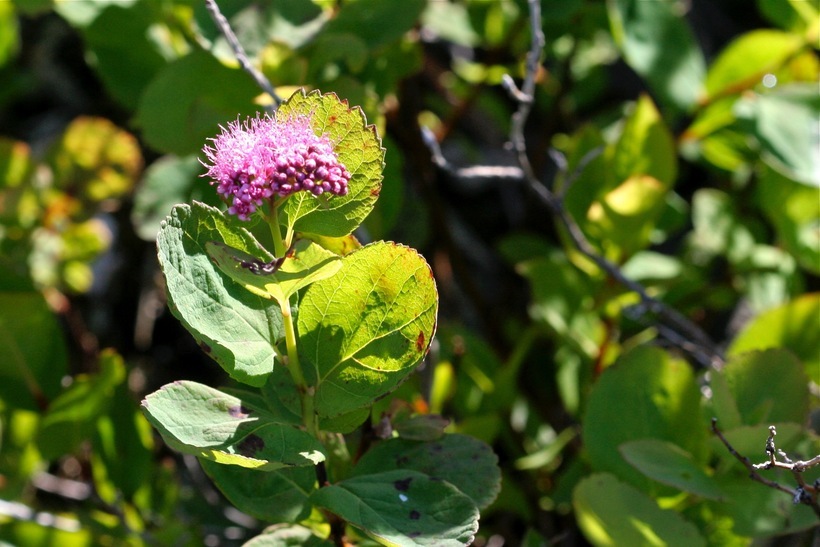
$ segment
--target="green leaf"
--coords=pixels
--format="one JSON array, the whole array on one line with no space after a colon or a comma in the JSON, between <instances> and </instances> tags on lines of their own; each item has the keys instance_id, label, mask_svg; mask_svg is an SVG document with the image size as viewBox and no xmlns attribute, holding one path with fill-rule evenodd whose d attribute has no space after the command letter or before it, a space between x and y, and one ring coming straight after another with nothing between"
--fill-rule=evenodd
<instances>
[{"instance_id":1,"label":"green leaf","mask_svg":"<svg viewBox=\"0 0 820 547\"><path fill-rule=\"evenodd\" d=\"M705 62L691 30L679 10L680 4L672 0L657 0L648 2L640 0L610 0L608 4L612 34L622 51L626 61L638 74L642 76L664 104L678 111L686 111L694 104L700 93L705 70Z\"/></svg>"},{"instance_id":2,"label":"green leaf","mask_svg":"<svg viewBox=\"0 0 820 547\"><path fill-rule=\"evenodd\" d=\"M334 276L314 283L306 291L301 302L298 316L299 350L307 384L315 387L316 412L321 417L332 417L369 405L374 399L391 391L409 374L426 353L435 330L438 297L432 273L426 262L415 250L392 243L376 242L351 253L342 259L343 266Z\"/></svg>"},{"instance_id":3,"label":"green leaf","mask_svg":"<svg viewBox=\"0 0 820 547\"><path fill-rule=\"evenodd\" d=\"M397 438L382 441L369 450L359 461L354 468L352 476L359 476L394 470L408 469L424 473L433 479L446 481L471 499L480 510L490 505L499 493L501 485L501 477L496 456L488 445L479 440L469 436L458 434L447 434L437 441L423 442Z\"/></svg>"},{"instance_id":4,"label":"green leaf","mask_svg":"<svg viewBox=\"0 0 820 547\"><path fill-rule=\"evenodd\" d=\"M706 92L710 98L727 94L737 94L756 85L765 74L776 71L788 58L795 54L802 45L800 36L776 30L766 29L752 31L738 37L724 49L710 67L705 82Z\"/></svg>"},{"instance_id":5,"label":"green leaf","mask_svg":"<svg viewBox=\"0 0 820 547\"><path fill-rule=\"evenodd\" d=\"M778 448L789 450L795 446L796 442L805 435L804 427L800 423L780 422L767 422L752 426L744 425L737 427L731 427L727 424L718 421L717 426L727 440L737 452L747 457L754 463L761 463L769 459L765 450L767 440L770 433L769 426L775 426L777 433L775 443ZM726 448L724 444L714 435L710 440L712 451L731 463L731 466L745 478L749 478L746 470Z\"/></svg>"},{"instance_id":6,"label":"green leaf","mask_svg":"<svg viewBox=\"0 0 820 547\"><path fill-rule=\"evenodd\" d=\"M676 512L659 508L655 501L636 489L619 481L612 475L602 473L592 475L582 480L575 489L573 495L573 505L578 523L585 536L595 546L630 545L658 545L687 547L706 546L705 541L695 526L685 520Z\"/></svg>"},{"instance_id":7,"label":"green leaf","mask_svg":"<svg viewBox=\"0 0 820 547\"><path fill-rule=\"evenodd\" d=\"M820 98L815 84L792 84L781 86L775 91L763 94L746 95L736 106L735 110L738 116L749 120L753 125L753 134L759 141L767 161L784 169L789 177L813 187L816 193L820 185L820 134L818 134L816 121L820 112Z\"/></svg>"},{"instance_id":8,"label":"green leaf","mask_svg":"<svg viewBox=\"0 0 820 547\"><path fill-rule=\"evenodd\" d=\"M773 349L764 351L734 355L719 372L713 372L725 376L729 389L737 403L738 410L744 423L750 425L775 422L792 422L801 423L806 419L809 408L808 380L803 366L790 351L783 349Z\"/></svg>"},{"instance_id":9,"label":"green leaf","mask_svg":"<svg viewBox=\"0 0 820 547\"><path fill-rule=\"evenodd\" d=\"M274 367L274 347L283 337L281 312L272 302L249 292L222 273L212 262L206 253L205 246L209 241L223 241L230 246L266 260L273 259L256 241L251 234L213 207L196 202L192 205L180 205L174 208L160 230L157 241L160 264L166 279L166 287L172 312L199 342L201 347L236 380L255 386L261 386Z\"/></svg>"},{"instance_id":10,"label":"green leaf","mask_svg":"<svg viewBox=\"0 0 820 547\"><path fill-rule=\"evenodd\" d=\"M342 267L341 258L309 240L298 240L287 254L276 272L267 274L261 272L257 273L251 269L254 265L260 265L265 262L252 255L230 247L220 242L207 242L206 250L220 270L252 293L265 298L274 300L284 309L289 298L299 290L314 282L332 276Z\"/></svg>"},{"instance_id":11,"label":"green leaf","mask_svg":"<svg viewBox=\"0 0 820 547\"><path fill-rule=\"evenodd\" d=\"M306 518L310 512L309 493L315 489L316 471L312 466L286 468L265 472L232 465L223 465L202 457L200 463L205 472L224 495L239 510L259 519L270 522L297 522Z\"/></svg>"},{"instance_id":12,"label":"green leaf","mask_svg":"<svg viewBox=\"0 0 820 547\"><path fill-rule=\"evenodd\" d=\"M817 21L820 20L820 4L815 0L811 1L801 0L757 0L757 5L759 12L773 23L786 30L790 30L796 32L804 32L813 25L817 29Z\"/></svg>"},{"instance_id":13,"label":"green leaf","mask_svg":"<svg viewBox=\"0 0 820 547\"><path fill-rule=\"evenodd\" d=\"M310 193L300 192L289 197L283 208L283 222L288 228L296 231L334 237L345 236L357 228L372 209L378 197L381 187L384 152L374 126L368 125L361 108L351 108L334 94L320 94L317 90L310 93L297 92L281 105L277 113L278 117L299 116L308 116L315 133L328 137L334 144L334 149L340 161L350 173L349 192L346 196L335 196L327 200L326 205Z\"/></svg>"},{"instance_id":14,"label":"green leaf","mask_svg":"<svg viewBox=\"0 0 820 547\"><path fill-rule=\"evenodd\" d=\"M252 469L269 470L293 466L310 466L324 460L323 447L317 440L306 432L290 424L282 423L264 409L254 406L247 401L195 382L179 381L168 385L146 397L142 404L145 414L169 446L182 452L213 460L218 463L235 465Z\"/></svg>"},{"instance_id":15,"label":"green leaf","mask_svg":"<svg viewBox=\"0 0 820 547\"><path fill-rule=\"evenodd\" d=\"M111 350L107 350L100 357L99 364L100 370L98 374L76 377L73 383L51 403L40 424L40 430L38 434L38 446L45 459L55 459L67 453L73 452L81 442L90 438L94 433L97 420L107 413L115 388L123 382L126 374L123 358Z\"/></svg>"},{"instance_id":16,"label":"green leaf","mask_svg":"<svg viewBox=\"0 0 820 547\"><path fill-rule=\"evenodd\" d=\"M615 182L620 183L635 175L649 175L661 182L665 189L671 188L677 178L676 151L674 139L653 102L647 95L642 94L627 119L623 131L614 148L612 159L612 166Z\"/></svg>"},{"instance_id":17,"label":"green leaf","mask_svg":"<svg viewBox=\"0 0 820 547\"><path fill-rule=\"evenodd\" d=\"M675 443L699 461L704 453L707 426L701 419L699 390L690 366L682 360L675 359L665 352L655 347L642 346L622 355L615 364L606 369L592 389L582 422L583 438L592 465L597 470L610 472L647 492L657 491L658 487L626 461L618 451L620 445L628 441L649 438Z\"/></svg>"},{"instance_id":18,"label":"green leaf","mask_svg":"<svg viewBox=\"0 0 820 547\"><path fill-rule=\"evenodd\" d=\"M127 382L117 385L111 397L108 413L97 420L95 433L92 438L91 466L97 494L108 503L114 504L123 497L128 500L133 500L138 491L146 487L146 478L152 474L152 467L155 463L154 440L152 428L137 406L128 387Z\"/></svg>"},{"instance_id":19,"label":"green leaf","mask_svg":"<svg viewBox=\"0 0 820 547\"><path fill-rule=\"evenodd\" d=\"M142 94L137 111L136 121L142 130L142 137L155 149L176 154L181 156L200 151L207 139L217 133L219 124L255 113L252 100L261 92L253 81L243 70L227 68L206 51L196 51L165 66L148 85Z\"/></svg>"},{"instance_id":20,"label":"green leaf","mask_svg":"<svg viewBox=\"0 0 820 547\"><path fill-rule=\"evenodd\" d=\"M197 184L198 175L204 170L197 157L192 155L181 158L169 155L161 158L154 162L147 168L135 193L131 219L138 235L144 240L155 241L160 225L174 205L191 201L192 193L205 194L205 192L197 192L200 188L207 191L207 195L213 195L213 201L217 202L216 194L206 183Z\"/></svg>"},{"instance_id":21,"label":"green leaf","mask_svg":"<svg viewBox=\"0 0 820 547\"><path fill-rule=\"evenodd\" d=\"M0 343L4 356L0 361L0 398L5 404L16 408L36 411L45 409L61 390L61 380L67 372L67 350L60 326L40 293L33 291L4 291L0 292Z\"/></svg>"},{"instance_id":22,"label":"green leaf","mask_svg":"<svg viewBox=\"0 0 820 547\"><path fill-rule=\"evenodd\" d=\"M730 358L749 351L773 348L787 348L799 357L805 364L807 372L815 383L820 383L820 293L812 293L801 296L789 303L762 313L746 326L740 334L731 342L727 354Z\"/></svg>"},{"instance_id":23,"label":"green leaf","mask_svg":"<svg viewBox=\"0 0 820 547\"><path fill-rule=\"evenodd\" d=\"M130 6L120 4L110 5L104 9L84 31L86 46L93 57L96 70L103 82L114 97L130 110L136 108L140 96L146 86L166 62L151 40L151 27L158 24L153 8L144 2L137 2Z\"/></svg>"},{"instance_id":24,"label":"green leaf","mask_svg":"<svg viewBox=\"0 0 820 547\"><path fill-rule=\"evenodd\" d=\"M13 3L4 3L0 5L0 67L4 66L15 54L18 48L19 40L19 32L17 14Z\"/></svg>"},{"instance_id":25,"label":"green leaf","mask_svg":"<svg viewBox=\"0 0 820 547\"><path fill-rule=\"evenodd\" d=\"M261 534L244 543L242 547L333 547L334 544L317 536L309 529L299 525L292 525L285 524L281 525L274 525L268 528Z\"/></svg>"},{"instance_id":26,"label":"green leaf","mask_svg":"<svg viewBox=\"0 0 820 547\"><path fill-rule=\"evenodd\" d=\"M756 202L772 223L785 249L792 254L801 266L815 275L820 275L820 202L818 189L787 177L777 170L763 163L756 187Z\"/></svg>"},{"instance_id":27,"label":"green leaf","mask_svg":"<svg viewBox=\"0 0 820 547\"><path fill-rule=\"evenodd\" d=\"M391 0L360 0L356 2L345 4L335 17L323 29L323 34L348 32L355 35L366 44L368 50L372 50L389 43L397 40L416 25L426 5L425 0L404 0L398 3Z\"/></svg>"},{"instance_id":28,"label":"green leaf","mask_svg":"<svg viewBox=\"0 0 820 547\"><path fill-rule=\"evenodd\" d=\"M434 441L440 439L444 434L444 430L452 421L439 415L429 414L411 416L397 421L394 420L393 427L400 437L406 440L421 441Z\"/></svg>"},{"instance_id":29,"label":"green leaf","mask_svg":"<svg viewBox=\"0 0 820 547\"><path fill-rule=\"evenodd\" d=\"M448 546L467 545L471 543L478 528L478 510L471 500L448 482L434 479L424 474L411 470L395 470L374 474L354 477L320 489L312 494L311 502L336 514L384 544L400 546Z\"/></svg>"},{"instance_id":30,"label":"green leaf","mask_svg":"<svg viewBox=\"0 0 820 547\"><path fill-rule=\"evenodd\" d=\"M643 439L624 443L618 447L620 452L627 461L649 478L690 493L710 499L722 499L724 495L713 479L705 472L701 466L694 462L691 455L674 444L655 439Z\"/></svg>"}]
</instances>

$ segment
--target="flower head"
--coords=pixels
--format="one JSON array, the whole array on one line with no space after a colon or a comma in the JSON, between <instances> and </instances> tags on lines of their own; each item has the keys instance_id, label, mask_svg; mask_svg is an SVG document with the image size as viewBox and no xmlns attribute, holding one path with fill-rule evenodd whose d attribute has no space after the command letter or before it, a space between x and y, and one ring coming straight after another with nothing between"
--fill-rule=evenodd
<instances>
[{"instance_id":1,"label":"flower head","mask_svg":"<svg viewBox=\"0 0 820 547\"><path fill-rule=\"evenodd\" d=\"M210 163L206 174L217 187L217 191L229 205L228 212L245 221L266 201L304 190L317 195L327 193L346 196L351 173L340 163L329 138L315 134L306 115L280 119L266 116L247 120L243 123L232 122L216 137L212 139L212 146L205 146L203 150Z\"/></svg>"}]
</instances>

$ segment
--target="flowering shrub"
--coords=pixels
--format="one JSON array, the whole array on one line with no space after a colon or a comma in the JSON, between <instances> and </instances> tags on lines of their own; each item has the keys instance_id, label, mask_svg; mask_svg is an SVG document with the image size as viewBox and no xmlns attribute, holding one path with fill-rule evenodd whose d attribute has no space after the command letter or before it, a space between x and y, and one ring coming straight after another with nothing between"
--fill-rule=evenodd
<instances>
[{"instance_id":1,"label":"flowering shrub","mask_svg":"<svg viewBox=\"0 0 820 547\"><path fill-rule=\"evenodd\" d=\"M351 235L342 236L354 251L339 255L321 221L339 215L318 200L329 192L337 209L353 204L354 218L366 215L373 202L355 197L379 193L383 152L374 129L366 125L362 113L329 95L299 93L280 107L277 116L230 124L204 151L211 164L207 174L239 222L202 203L176 206L160 230L157 246L173 311L209 355L246 388L222 391L190 381L172 383L147 397L142 404L149 420L172 448L197 456L216 485L240 509L267 521L296 523L305 519L315 507L324 509L338 541L345 532L345 522L389 544L420 545L435 539L440 545L469 544L477 530L478 511L493 501L501 480L495 457L487 445L468 436L444 434L446 422L425 416L407 417L416 427L395 423L397 435L389 435L354 462L342 436L373 420L369 408L405 380L427 352L436 327L437 293L429 266L414 249L381 241L361 247ZM256 214L269 224L274 249L265 249L242 224ZM311 235L294 229L309 214L315 217ZM316 208L286 209L298 197L315 203ZM261 503L266 498L287 495L287 502ZM324 113L322 126L304 110ZM335 146L328 134L345 134Z\"/></svg>"}]
</instances>

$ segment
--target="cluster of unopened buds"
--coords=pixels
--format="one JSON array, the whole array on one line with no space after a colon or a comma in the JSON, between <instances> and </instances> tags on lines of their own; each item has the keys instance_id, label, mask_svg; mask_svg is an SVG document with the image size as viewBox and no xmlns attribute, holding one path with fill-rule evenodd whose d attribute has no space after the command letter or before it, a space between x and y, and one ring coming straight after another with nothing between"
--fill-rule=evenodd
<instances>
[{"instance_id":1,"label":"cluster of unopened buds","mask_svg":"<svg viewBox=\"0 0 820 547\"><path fill-rule=\"evenodd\" d=\"M339 160L328 137L316 135L307 116L296 116L282 119L267 116L247 120L242 124L238 121L233 122L212 140L212 145L204 147L204 152L210 163L206 174L217 187L217 191L229 205L228 212L243 220L248 220L253 213L266 202L304 190L318 196L327 193L339 196L346 195L351 174Z\"/></svg>"}]
</instances>

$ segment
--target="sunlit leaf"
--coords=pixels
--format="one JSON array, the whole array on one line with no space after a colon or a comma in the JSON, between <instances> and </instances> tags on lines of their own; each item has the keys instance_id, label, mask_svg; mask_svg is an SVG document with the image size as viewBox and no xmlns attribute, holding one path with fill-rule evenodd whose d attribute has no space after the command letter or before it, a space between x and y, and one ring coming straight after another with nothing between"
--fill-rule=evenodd
<instances>
[{"instance_id":1,"label":"sunlit leaf","mask_svg":"<svg viewBox=\"0 0 820 547\"><path fill-rule=\"evenodd\" d=\"M293 425L279 422L275 417L264 409L253 406L250 402L195 382L180 381L166 386L144 398L142 405L147 418L160 433L168 445L177 450L221 463L259 470L273 470L285 467L302 466L311 466L325 459L322 446L315 437Z\"/></svg>"},{"instance_id":2,"label":"sunlit leaf","mask_svg":"<svg viewBox=\"0 0 820 547\"><path fill-rule=\"evenodd\" d=\"M660 509L654 500L632 487L619 481L611 474L601 473L592 475L582 480L574 490L573 503L578 522L586 538L595 546L624 545L663 545L684 547L705 546L705 541L696 527L685 520L676 511Z\"/></svg>"},{"instance_id":3,"label":"sunlit leaf","mask_svg":"<svg viewBox=\"0 0 820 547\"><path fill-rule=\"evenodd\" d=\"M276 116L304 115L309 117L312 127L317 134L324 135L334 143L334 149L340 161L351 174L347 196L335 196L328 199L326 204L308 192L300 192L290 196L283 209L285 225L297 231L335 237L345 236L353 231L364 219L374 206L380 192L384 154L384 150L373 126L368 126L361 109L349 107L346 101L342 101L334 94L327 94L298 92L280 106Z\"/></svg>"},{"instance_id":4,"label":"sunlit leaf","mask_svg":"<svg viewBox=\"0 0 820 547\"><path fill-rule=\"evenodd\" d=\"M392 243L376 242L343 257L342 267L334 276L314 283L307 289L300 304L298 323L300 357L308 384L316 387L316 410L319 416L329 417L348 412L370 404L376 398L392 390L407 376L426 353L435 330L437 294L430 267L415 250Z\"/></svg>"}]
</instances>

